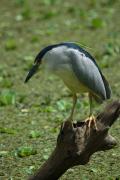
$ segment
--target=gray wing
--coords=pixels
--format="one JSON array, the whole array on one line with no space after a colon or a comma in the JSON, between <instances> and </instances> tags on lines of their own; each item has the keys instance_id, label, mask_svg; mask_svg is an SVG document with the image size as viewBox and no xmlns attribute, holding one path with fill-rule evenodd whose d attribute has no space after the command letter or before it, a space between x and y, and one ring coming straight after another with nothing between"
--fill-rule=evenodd
<instances>
[{"instance_id":1,"label":"gray wing","mask_svg":"<svg viewBox=\"0 0 120 180\"><path fill-rule=\"evenodd\" d=\"M103 100L107 98L106 95L106 91L103 79L101 74L98 68L94 63L94 62L89 59L91 58L86 57L85 54L78 52L80 51L75 50L71 50L69 56L70 54L71 63L73 70L75 74L79 80L81 82L88 88L96 95L103 99Z\"/></svg>"},{"instance_id":2,"label":"gray wing","mask_svg":"<svg viewBox=\"0 0 120 180\"><path fill-rule=\"evenodd\" d=\"M111 88L107 80L105 79L104 75L100 72L103 80L106 92L106 98L109 99L111 98Z\"/></svg>"}]
</instances>

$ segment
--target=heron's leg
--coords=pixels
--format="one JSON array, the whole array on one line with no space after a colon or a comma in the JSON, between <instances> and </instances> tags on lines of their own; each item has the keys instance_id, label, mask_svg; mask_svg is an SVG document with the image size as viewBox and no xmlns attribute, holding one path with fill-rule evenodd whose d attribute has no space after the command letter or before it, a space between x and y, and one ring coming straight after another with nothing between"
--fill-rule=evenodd
<instances>
[{"instance_id":1,"label":"heron's leg","mask_svg":"<svg viewBox=\"0 0 120 180\"><path fill-rule=\"evenodd\" d=\"M92 97L90 93L89 94L89 102L90 106L88 107L90 108L89 117L92 116Z\"/></svg>"},{"instance_id":2,"label":"heron's leg","mask_svg":"<svg viewBox=\"0 0 120 180\"><path fill-rule=\"evenodd\" d=\"M89 96L90 110L89 117L85 120L88 124L88 128L90 129L91 125L94 125L96 130L99 128L97 128L96 119L92 112L92 101L93 99L91 94L89 92Z\"/></svg>"},{"instance_id":3,"label":"heron's leg","mask_svg":"<svg viewBox=\"0 0 120 180\"><path fill-rule=\"evenodd\" d=\"M75 106L77 102L77 95L75 94L73 94L73 104L70 115L68 119L72 121L73 119L73 117Z\"/></svg>"}]
</instances>

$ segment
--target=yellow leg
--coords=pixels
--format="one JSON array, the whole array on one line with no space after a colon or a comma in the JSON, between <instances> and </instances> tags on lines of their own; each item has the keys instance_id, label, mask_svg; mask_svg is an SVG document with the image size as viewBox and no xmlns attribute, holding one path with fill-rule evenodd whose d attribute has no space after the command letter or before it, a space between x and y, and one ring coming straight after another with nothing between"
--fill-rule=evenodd
<instances>
[{"instance_id":1,"label":"yellow leg","mask_svg":"<svg viewBox=\"0 0 120 180\"><path fill-rule=\"evenodd\" d=\"M90 112L89 116L85 121L88 125L89 131L90 133L90 130L91 126L95 125L94 126L96 130L98 130L96 122L96 118L95 117L92 113L92 96L89 92L89 96L90 108Z\"/></svg>"},{"instance_id":2,"label":"yellow leg","mask_svg":"<svg viewBox=\"0 0 120 180\"><path fill-rule=\"evenodd\" d=\"M73 106L71 110L70 116L69 116L68 120L73 121L73 117L75 106L77 102L77 95L75 93L73 96Z\"/></svg>"}]
</instances>

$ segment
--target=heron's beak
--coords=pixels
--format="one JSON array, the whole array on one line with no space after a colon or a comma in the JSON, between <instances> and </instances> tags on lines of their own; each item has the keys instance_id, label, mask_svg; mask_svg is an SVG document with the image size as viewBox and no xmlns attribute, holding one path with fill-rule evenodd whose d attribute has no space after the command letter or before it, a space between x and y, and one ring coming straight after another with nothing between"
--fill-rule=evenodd
<instances>
[{"instance_id":1,"label":"heron's beak","mask_svg":"<svg viewBox=\"0 0 120 180\"><path fill-rule=\"evenodd\" d=\"M27 83L30 78L37 72L39 66L40 65L36 64L34 65L33 65L29 72L28 73L28 74L24 82Z\"/></svg>"}]
</instances>

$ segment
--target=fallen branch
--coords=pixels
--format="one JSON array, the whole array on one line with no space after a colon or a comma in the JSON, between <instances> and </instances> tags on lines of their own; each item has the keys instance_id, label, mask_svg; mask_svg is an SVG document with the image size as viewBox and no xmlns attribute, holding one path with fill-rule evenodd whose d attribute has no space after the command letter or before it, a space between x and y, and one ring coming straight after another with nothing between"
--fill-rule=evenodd
<instances>
[{"instance_id":1,"label":"fallen branch","mask_svg":"<svg viewBox=\"0 0 120 180\"><path fill-rule=\"evenodd\" d=\"M91 155L96 152L98 151L102 151L107 150L112 148L117 144L115 138L108 134L108 131L112 124L116 121L120 114L120 102L116 101L106 107L104 111L97 116L96 121L98 129L97 132L93 124L90 128L89 130L88 125L85 121L82 122L72 123L69 121L64 122L61 127L60 132L57 139L57 143L55 148L48 160L44 163L37 173L32 177L29 178L29 180L56 180L70 168L76 165L82 165L87 164L89 160Z\"/></svg>"}]
</instances>

